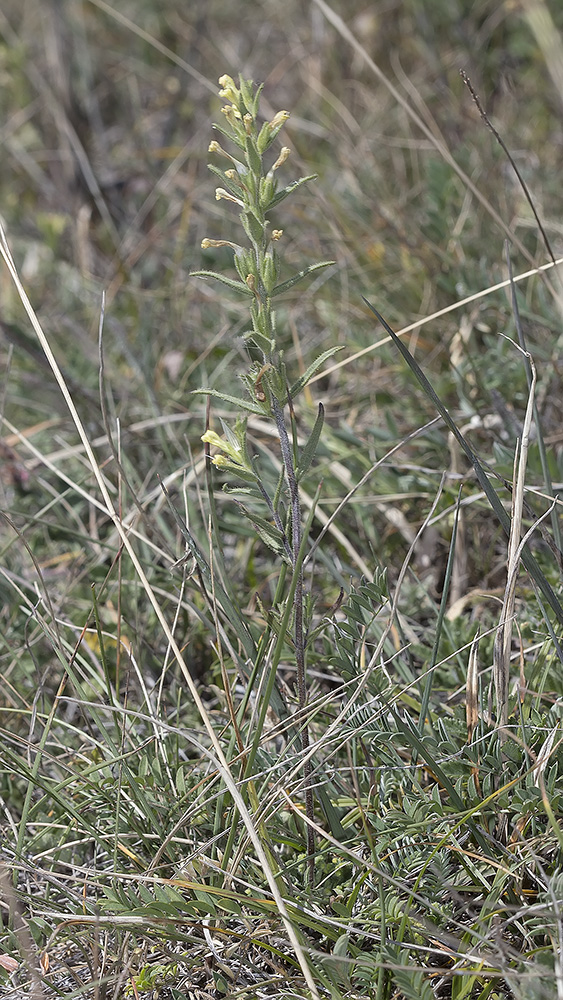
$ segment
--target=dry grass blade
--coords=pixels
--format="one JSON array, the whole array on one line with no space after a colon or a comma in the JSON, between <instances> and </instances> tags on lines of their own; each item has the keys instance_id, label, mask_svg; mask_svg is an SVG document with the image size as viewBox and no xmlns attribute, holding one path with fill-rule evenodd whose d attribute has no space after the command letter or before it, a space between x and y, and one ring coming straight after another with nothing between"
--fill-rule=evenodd
<instances>
[{"instance_id":1,"label":"dry grass blade","mask_svg":"<svg viewBox=\"0 0 563 1000\"><path fill-rule=\"evenodd\" d=\"M527 354L532 374L531 382L521 439L515 455L515 462L507 562L507 581L501 614L501 620L494 647L493 672L496 697L497 724L501 730L506 726L508 718L508 701L510 656L516 585L521 551L522 516L523 512L525 479L531 426L534 406L534 396L536 381L536 371L531 355Z\"/></svg>"},{"instance_id":2,"label":"dry grass blade","mask_svg":"<svg viewBox=\"0 0 563 1000\"><path fill-rule=\"evenodd\" d=\"M0 890L4 901L13 920L14 931L31 980L30 1000L42 1000L45 996L41 978L41 968L36 946L21 910L20 904L10 879L8 869L5 865L0 864Z\"/></svg>"},{"instance_id":3,"label":"dry grass blade","mask_svg":"<svg viewBox=\"0 0 563 1000\"><path fill-rule=\"evenodd\" d=\"M102 11L140 38L196 80L212 93L216 93L216 85L206 77L199 73L187 61L183 59L167 46L163 44L152 34L143 29L124 14L102 0L88 0L88 2Z\"/></svg>"},{"instance_id":4,"label":"dry grass blade","mask_svg":"<svg viewBox=\"0 0 563 1000\"><path fill-rule=\"evenodd\" d=\"M478 663L479 665L478 652L480 635L478 631L471 645L468 663L466 685L466 713L467 739L470 744L478 722L479 710L478 685Z\"/></svg>"},{"instance_id":5,"label":"dry grass blade","mask_svg":"<svg viewBox=\"0 0 563 1000\"><path fill-rule=\"evenodd\" d=\"M543 521L549 518L556 505L555 499L549 507L532 525L522 537L509 559L507 577L503 605L503 614L494 643L493 671L497 704L497 724L501 731L507 720L510 658L510 647L514 617L515 592L520 563L527 544ZM510 619L504 616L510 614Z\"/></svg>"},{"instance_id":6,"label":"dry grass blade","mask_svg":"<svg viewBox=\"0 0 563 1000\"><path fill-rule=\"evenodd\" d=\"M546 65L559 98L563 105L563 38L554 21L548 6L545 0L525 0L521 7L521 15L527 22L536 39L545 59Z\"/></svg>"}]
</instances>

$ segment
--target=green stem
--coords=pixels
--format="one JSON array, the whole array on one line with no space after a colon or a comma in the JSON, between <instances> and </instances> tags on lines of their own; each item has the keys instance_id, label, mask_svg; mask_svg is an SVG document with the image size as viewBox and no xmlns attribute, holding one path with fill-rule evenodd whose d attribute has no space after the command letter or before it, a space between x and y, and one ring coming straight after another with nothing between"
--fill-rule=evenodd
<instances>
[{"instance_id":1,"label":"green stem","mask_svg":"<svg viewBox=\"0 0 563 1000\"><path fill-rule=\"evenodd\" d=\"M301 720L301 748L304 759L303 771L306 812L307 819L314 821L314 804L311 784L312 778L311 760L307 755L310 746L309 731L306 719L306 704L307 698L305 656L305 645L303 625L303 571L302 564L297 568L296 562L302 543L301 510L299 491L292 451L282 410L276 397L272 393L272 407L278 430L280 445L290 493L292 524L292 546L295 581L294 608L294 632L298 701ZM314 886L314 871L315 836L313 827L307 823L308 877L310 888Z\"/></svg>"},{"instance_id":2,"label":"green stem","mask_svg":"<svg viewBox=\"0 0 563 1000\"><path fill-rule=\"evenodd\" d=\"M271 700L277 674L277 668L280 662L289 629L290 621L295 599L295 592L299 575L302 571L303 562L306 554L308 535L314 518L321 487L319 486L314 496L302 535L302 540L291 581L279 630L272 654L266 686L262 697L259 715L255 729L253 741L246 759L246 765L241 783L248 781L252 774L257 751L263 733L266 715ZM238 832L235 812L232 818L231 828L225 850L222 864L225 869L232 853L234 842Z\"/></svg>"}]
</instances>

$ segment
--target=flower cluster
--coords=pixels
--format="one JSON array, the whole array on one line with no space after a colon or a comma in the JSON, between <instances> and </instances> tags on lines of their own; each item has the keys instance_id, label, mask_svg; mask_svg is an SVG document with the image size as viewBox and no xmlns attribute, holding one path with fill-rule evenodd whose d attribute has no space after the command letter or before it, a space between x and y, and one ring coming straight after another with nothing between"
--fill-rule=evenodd
<instances>
[{"instance_id":1,"label":"flower cluster","mask_svg":"<svg viewBox=\"0 0 563 1000\"><path fill-rule=\"evenodd\" d=\"M249 404L241 401L242 408L269 417L275 412L279 415L286 404L288 390L282 356L277 347L275 313L271 304L276 295L289 289L308 274L332 262L314 264L280 283L280 262L278 246L283 235L282 228L270 228L269 215L289 194L314 177L303 177L282 188L278 187L278 172L286 163L290 154L290 147L283 145L275 158L267 154L290 114L282 109L261 125L257 113L262 88L241 77L237 86L230 75L220 77L220 97L228 102L222 108L223 122L213 128L228 140L228 148L215 138L209 145L209 152L224 162L225 166L208 165L219 181L215 194L218 201L226 201L237 206L247 242L246 246L228 240L204 238L201 245L204 250L228 246L233 252L238 281L211 271L197 271L192 274L218 280L247 297L250 305L250 328L244 335L255 356L254 367L241 379L252 400ZM233 441L214 460L215 465L233 470L248 469L245 461L239 462L232 450ZM217 441L205 436L204 441L217 445ZM213 390L214 395L233 401Z\"/></svg>"},{"instance_id":2,"label":"flower cluster","mask_svg":"<svg viewBox=\"0 0 563 1000\"><path fill-rule=\"evenodd\" d=\"M284 145L270 167L264 162L264 158L289 116L286 110L279 110L273 118L260 125L258 119L258 109L261 87L255 88L252 82L241 78L238 87L229 75L220 77L220 96L230 102L222 107L224 122L213 127L229 140L236 152L232 152L215 139L209 144L209 152L228 162L226 169L211 164L210 168L220 180L215 199L227 201L239 207L241 221L250 246L244 247L226 240L203 239L202 249L228 245L234 252L234 261L240 280L233 285L241 291L252 296L251 316L252 328L245 336L263 355L264 363L272 361L276 349L275 318L270 300L281 290L292 286L293 279L279 286L280 261L276 247L284 232L279 227L270 231L268 214L299 186L312 178L303 178L279 190L276 173L288 161L290 148ZM210 272L199 271L199 275L223 278ZM300 281L302 273L294 278Z\"/></svg>"},{"instance_id":3,"label":"flower cluster","mask_svg":"<svg viewBox=\"0 0 563 1000\"><path fill-rule=\"evenodd\" d=\"M212 463L217 469L228 470L243 479L252 481L255 477L246 449L246 423L244 419L238 418L233 429L223 423L224 438L212 430L207 430L201 440L205 443L215 448L219 451L212 458Z\"/></svg>"}]
</instances>

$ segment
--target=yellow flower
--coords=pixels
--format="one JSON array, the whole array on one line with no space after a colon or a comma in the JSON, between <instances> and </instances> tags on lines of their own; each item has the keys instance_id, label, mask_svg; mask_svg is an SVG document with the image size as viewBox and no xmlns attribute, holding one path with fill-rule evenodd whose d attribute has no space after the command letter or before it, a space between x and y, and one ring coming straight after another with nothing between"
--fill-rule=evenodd
<instances>
[{"instance_id":1,"label":"yellow flower","mask_svg":"<svg viewBox=\"0 0 563 1000\"><path fill-rule=\"evenodd\" d=\"M234 196L224 189L219 187L216 190L215 194L216 200L227 200L236 204L240 207L244 209L244 203L239 199Z\"/></svg>"},{"instance_id":2,"label":"yellow flower","mask_svg":"<svg viewBox=\"0 0 563 1000\"><path fill-rule=\"evenodd\" d=\"M202 442L212 445L221 449L222 451L225 447L226 441L218 435L215 431L211 430L207 430L201 437Z\"/></svg>"},{"instance_id":3,"label":"yellow flower","mask_svg":"<svg viewBox=\"0 0 563 1000\"><path fill-rule=\"evenodd\" d=\"M236 125L243 118L237 108L233 105L227 105L220 110L225 116L231 125Z\"/></svg>"},{"instance_id":4,"label":"yellow flower","mask_svg":"<svg viewBox=\"0 0 563 1000\"><path fill-rule=\"evenodd\" d=\"M219 449L220 453L212 458L213 464L218 468L226 468L236 466L242 467L244 464L241 449L236 445L219 436L214 430L207 430L201 438L203 442Z\"/></svg>"},{"instance_id":5,"label":"yellow flower","mask_svg":"<svg viewBox=\"0 0 563 1000\"><path fill-rule=\"evenodd\" d=\"M271 129L277 129L281 127L290 117L290 113L286 110L282 110L277 112L273 119L269 123Z\"/></svg>"},{"instance_id":6,"label":"yellow flower","mask_svg":"<svg viewBox=\"0 0 563 1000\"><path fill-rule=\"evenodd\" d=\"M229 247L236 251L241 250L240 246L229 241L223 240L215 240L207 238L204 238L201 243L201 249L205 250L205 249L228 246Z\"/></svg>"},{"instance_id":7,"label":"yellow flower","mask_svg":"<svg viewBox=\"0 0 563 1000\"><path fill-rule=\"evenodd\" d=\"M237 103L239 99L239 91L235 84L233 78L226 74L219 78L219 84L221 88L218 95L229 100L233 103Z\"/></svg>"},{"instance_id":8,"label":"yellow flower","mask_svg":"<svg viewBox=\"0 0 563 1000\"><path fill-rule=\"evenodd\" d=\"M279 155L276 161L271 168L272 172L275 171L286 162L291 152L290 147L284 146L281 150Z\"/></svg>"}]
</instances>

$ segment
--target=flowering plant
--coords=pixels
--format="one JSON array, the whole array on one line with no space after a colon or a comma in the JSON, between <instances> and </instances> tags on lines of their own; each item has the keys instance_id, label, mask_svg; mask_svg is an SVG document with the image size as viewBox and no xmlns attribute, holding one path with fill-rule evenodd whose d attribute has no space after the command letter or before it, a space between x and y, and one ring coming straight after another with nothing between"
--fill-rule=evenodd
<instances>
[{"instance_id":1,"label":"flowering plant","mask_svg":"<svg viewBox=\"0 0 563 1000\"><path fill-rule=\"evenodd\" d=\"M295 656L300 717L305 720L306 684L304 603L302 566L305 552L299 485L314 459L325 415L321 403L310 437L300 450L294 433L291 441L286 413L294 420L293 401L338 347L320 354L297 380L290 384L283 355L278 345L273 299L316 271L335 262L329 261L316 262L281 282L279 248L284 230L270 227L269 214L302 185L314 179L314 175L303 177L280 188L277 173L287 162L291 151L285 144L268 167L269 151L290 114L282 109L271 119L260 125L258 111L261 88L241 78L238 85L227 75L220 77L220 96L228 102L222 108L224 122L213 127L229 142L231 149L214 139L208 150L226 163L225 168L210 164L210 170L220 179L215 198L238 205L247 245L219 239L203 239L202 248L231 247L238 279L208 270L191 272L199 277L216 279L249 300L250 329L244 335L254 358L248 370L240 375L247 394L239 399L212 388L197 390L237 406L238 410L274 420L282 459L282 473L277 487L271 495L258 466L258 460L249 454L246 419L239 415L231 428L223 422L223 437L209 428L203 436L204 444L215 448L213 464L240 485L225 484L226 490L242 493L246 502L238 504L242 514L250 520L259 536L292 570L289 586L283 591L286 572L280 574L279 594L284 598L287 614L280 614L277 629L277 641L262 701L262 710L265 715L274 689L276 667L291 626L291 643ZM301 721L301 745L305 757L304 778L307 815L312 819L313 809L307 724ZM311 829L308 825L308 852L311 859L314 844ZM256 501L265 506L265 517L256 512Z\"/></svg>"},{"instance_id":2,"label":"flowering plant","mask_svg":"<svg viewBox=\"0 0 563 1000\"><path fill-rule=\"evenodd\" d=\"M220 96L230 102L223 107L224 123L213 127L234 144L235 155L214 139L208 149L230 165L225 169L210 164L209 168L219 179L222 185L216 188L216 199L229 201L240 208L240 219L249 245L243 246L227 240L205 238L202 242L202 249L227 246L232 249L239 280L212 271L200 270L191 273L197 276L216 279L249 299L251 328L244 337L261 357L261 362L255 361L249 371L241 376L250 398L235 400L243 410L262 415L272 415L274 397L281 407L303 389L325 361L340 348L333 348L319 356L296 383L288 387L283 355L278 349L276 334L276 319L271 300L290 289L308 275L333 263L324 261L312 264L280 283L280 259L278 246L283 236L283 229L270 229L268 214L302 185L314 179L315 175L304 176L279 189L277 172L288 160L291 150L284 145L271 166L265 164L265 157L290 114L281 110L260 127L257 116L261 88L241 78L237 88L231 76L220 77ZM218 391L201 390L231 403L234 399Z\"/></svg>"}]
</instances>

